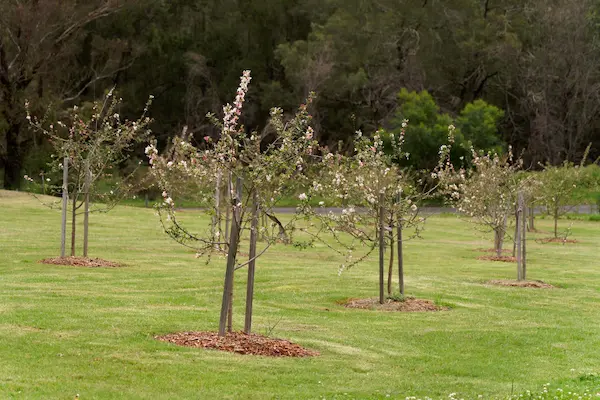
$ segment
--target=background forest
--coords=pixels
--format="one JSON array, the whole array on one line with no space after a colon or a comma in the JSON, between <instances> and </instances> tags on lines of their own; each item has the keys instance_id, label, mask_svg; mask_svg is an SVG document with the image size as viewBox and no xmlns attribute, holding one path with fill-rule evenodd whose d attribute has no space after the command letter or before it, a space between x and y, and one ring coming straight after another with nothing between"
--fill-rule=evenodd
<instances>
[{"instance_id":1,"label":"background forest","mask_svg":"<svg viewBox=\"0 0 600 400\"><path fill-rule=\"evenodd\" d=\"M197 140L219 134L205 114L220 110L236 87L241 70L252 69L253 83L243 121L248 130L268 131L269 109L277 105L290 113L312 90L318 94L313 109L315 136L323 145L351 147L352 136L358 129L369 135L382 126L390 132L401 129L403 119L409 119L405 149L412 154L408 165L417 169L432 168L451 122L457 127L457 140L463 148L500 149L510 144L524 158L526 167L536 168L541 163L579 162L591 141L590 161L600 156L600 2L596 0L274 0L91 0L83 2L72 0L5 0L0 3L0 166L3 170L2 184L5 189L19 189L25 173L35 176L45 169L53 149L44 135L35 131L27 121L26 100L33 115L46 115L49 124L75 104L84 106L102 98L114 85L122 100L118 113L134 121L151 94L155 97L150 111L153 133L162 147L185 126ZM143 147L140 143L139 158L143 159Z\"/></svg>"}]
</instances>

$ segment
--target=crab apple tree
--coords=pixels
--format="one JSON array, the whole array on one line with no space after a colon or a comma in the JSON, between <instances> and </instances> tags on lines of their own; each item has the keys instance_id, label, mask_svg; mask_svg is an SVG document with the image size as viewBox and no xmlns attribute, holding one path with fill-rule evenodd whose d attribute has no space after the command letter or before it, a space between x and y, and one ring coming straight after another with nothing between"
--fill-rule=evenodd
<instances>
[{"instance_id":1,"label":"crab apple tree","mask_svg":"<svg viewBox=\"0 0 600 400\"><path fill-rule=\"evenodd\" d=\"M243 107L251 79L250 71L244 71L233 104L227 104L223 109L223 116L220 121L213 115L208 115L221 130L218 139L205 138L200 145L194 145L189 137L183 135L175 138L167 151L161 155L153 142L146 148L151 170L163 193L163 200L158 209L162 224L167 234L179 243L194 248L199 256L207 256L227 249L227 257L219 329L219 335L224 336L227 330L231 331L234 272L244 267L248 268L246 300L245 332L250 333L252 324L255 264L256 259L280 239L281 229L292 230L297 218L293 218L283 226L274 215L273 209L281 198L296 190L306 179L306 166L317 144L313 137L314 133L310 125L311 117L308 110L312 97L302 104L291 118L287 118L280 108L271 109L269 125L263 132L249 132L241 123L243 116ZM201 211L211 217L218 213L214 188L221 176L231 176L233 184L230 195L231 225L227 238L213 225L200 232L192 232L179 220L176 207L178 196L194 193L197 201L202 205ZM250 247L248 260L240 260L240 243L245 231L249 231ZM274 222L269 226L259 226L258 222L262 215ZM263 240L263 249L257 249L259 233Z\"/></svg>"},{"instance_id":2,"label":"crab apple tree","mask_svg":"<svg viewBox=\"0 0 600 400\"><path fill-rule=\"evenodd\" d=\"M384 265L387 242L392 253L395 244L398 249L398 290L404 295L404 279L402 249L403 241L409 238L402 238L402 228L413 227L417 236L425 219L419 215L416 199L421 197L417 187L410 184L407 178L393 161L391 156L384 153L383 131L378 131L370 138L357 131L354 143L354 152L350 156L328 152L323 155L318 168L320 174L313 181L308 194L301 194L300 212L311 217L315 222L304 230L345 258L345 262L340 267L339 272L366 260L368 256L377 249L379 253L379 303L385 302L384 277ZM341 208L341 213L320 211L318 207L311 206L310 197L317 196L332 199L333 205ZM403 129L394 144L396 152L400 152L404 137ZM322 239L326 234L330 235L336 240L334 246ZM388 274L388 294L391 292L391 270ZM390 268L394 260L390 256ZM319 206L325 206L322 201Z\"/></svg>"}]
</instances>

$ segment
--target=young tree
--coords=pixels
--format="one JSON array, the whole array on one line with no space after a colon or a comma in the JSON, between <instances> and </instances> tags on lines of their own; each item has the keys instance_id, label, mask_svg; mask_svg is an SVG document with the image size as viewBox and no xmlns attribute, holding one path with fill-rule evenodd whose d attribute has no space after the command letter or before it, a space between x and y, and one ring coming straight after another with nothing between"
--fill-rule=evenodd
<instances>
[{"instance_id":1,"label":"young tree","mask_svg":"<svg viewBox=\"0 0 600 400\"><path fill-rule=\"evenodd\" d=\"M124 179L113 187L100 192L98 184L114 174L117 166L129 157L136 144L140 143L148 137L148 126L151 121L147 114L153 96L149 99L141 117L136 121L122 120L118 112L122 99L116 98L112 89L101 102L96 102L81 109L76 106L68 110L65 117L54 123L48 122L46 117L41 120L31 116L26 104L27 119L34 128L44 133L54 148L53 160L50 166L53 172L64 172L63 177L68 178L63 184L63 194L71 193L71 256L75 256L76 230L76 219L78 215L84 214L83 256L88 257L88 216L91 211L107 211L128 193L128 180ZM90 198L103 201L103 204L90 211ZM63 202L63 213L66 208ZM78 211L83 206L83 212Z\"/></svg>"},{"instance_id":2,"label":"young tree","mask_svg":"<svg viewBox=\"0 0 600 400\"><path fill-rule=\"evenodd\" d=\"M495 153L481 154L472 149L472 162L473 168L468 170L463 169L455 170L449 158L451 146L443 145L440 151L443 164L438 172L434 174L436 178L440 178L444 191L448 194L450 204L463 214L484 231L492 231L494 235L494 247L497 257L502 257L502 250L509 220L515 210L515 201L518 188L516 173L521 167L523 162L519 159L515 161L511 151L506 155L502 156ZM450 143L453 143L454 126L450 126Z\"/></svg>"},{"instance_id":3,"label":"young tree","mask_svg":"<svg viewBox=\"0 0 600 400\"><path fill-rule=\"evenodd\" d=\"M573 207L577 206L587 198L589 194L587 189L594 185L590 175L583 165L585 160L585 157L579 165L575 165L571 162L565 162L558 166L546 165L538 177L541 183L537 191L539 198L538 202L544 206L546 213L552 217L554 222L553 234L556 240L558 237L558 221L561 216L571 211Z\"/></svg>"},{"instance_id":4,"label":"young tree","mask_svg":"<svg viewBox=\"0 0 600 400\"><path fill-rule=\"evenodd\" d=\"M194 146L186 136L175 138L173 144L167 153L160 156L154 143L146 148L153 173L163 191L164 200L159 209L161 220L167 234L179 243L194 248L199 256L220 251L221 246L227 246L227 258L219 330L221 337L231 328L234 271L247 266L248 272L245 332L250 333L252 324L255 260L280 239L280 228L292 230L295 218L284 226L273 216L273 208L283 195L293 192L305 178L305 165L316 146L313 129L309 126L311 118L308 112L308 103L301 105L293 118L286 122L282 109L272 108L269 128L262 133L254 132L248 133L240 121L242 117L242 109L251 79L249 71L244 71L234 104L224 106L222 123L211 117L220 127L220 135L215 141L207 137L201 146ZM184 191L197 191L196 199L202 203L204 213L213 216L215 212L214 188L219 177L231 174L234 187L231 193L231 210L232 218L228 241L223 238L220 231L212 226L197 234L191 232L178 220L175 206L176 196ZM250 229L250 248L248 261L239 260L240 244L244 231ZM269 228L259 227L258 222L262 214L274 221ZM265 240L265 247L259 251L257 244L259 232Z\"/></svg>"},{"instance_id":5,"label":"young tree","mask_svg":"<svg viewBox=\"0 0 600 400\"><path fill-rule=\"evenodd\" d=\"M417 236L424 219L418 216L418 209L416 199L422 197L417 188L410 185L406 177L393 161L393 157L384 153L383 131L378 131L372 139L358 132L354 142L354 152L352 156L330 153L325 154L319 167L322 172L312 185L308 194L302 197L301 212L317 220L316 231L304 230L319 240L323 231L332 235L339 246L329 246L338 253L346 256L346 262L340 266L340 273L345 269L365 260L375 249L379 249L379 302L383 304L385 300L384 278L386 243L389 243L390 252L396 244L398 251L398 290L404 296L404 276L402 250L403 241L409 238L402 236L402 229L411 227L415 229ZM335 206L343 207L341 214L331 212L322 213L312 208L309 201L311 196L321 196L333 199ZM404 129L397 138L391 137L396 156L400 154L404 140ZM366 252L356 258L354 253L358 245L366 248ZM387 280L391 280L392 254ZM388 294L391 294L391 282L388 281ZM350 237L349 242L340 232Z\"/></svg>"}]
</instances>

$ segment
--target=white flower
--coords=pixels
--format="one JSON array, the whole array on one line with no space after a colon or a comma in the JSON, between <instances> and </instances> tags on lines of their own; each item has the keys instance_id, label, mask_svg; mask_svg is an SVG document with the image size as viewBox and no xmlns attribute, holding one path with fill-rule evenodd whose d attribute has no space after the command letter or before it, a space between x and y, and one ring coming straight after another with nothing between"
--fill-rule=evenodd
<instances>
[{"instance_id":1,"label":"white flower","mask_svg":"<svg viewBox=\"0 0 600 400\"><path fill-rule=\"evenodd\" d=\"M325 204L324 201L320 201L318 204L320 205L318 206L323 206Z\"/></svg>"},{"instance_id":2,"label":"white flower","mask_svg":"<svg viewBox=\"0 0 600 400\"><path fill-rule=\"evenodd\" d=\"M167 164L167 167L170 168L173 164L172 160L171 162L170 160Z\"/></svg>"},{"instance_id":3,"label":"white flower","mask_svg":"<svg viewBox=\"0 0 600 400\"><path fill-rule=\"evenodd\" d=\"M305 193L301 193L298 197L301 201L303 201L307 200L307 195Z\"/></svg>"},{"instance_id":4,"label":"white flower","mask_svg":"<svg viewBox=\"0 0 600 400\"><path fill-rule=\"evenodd\" d=\"M411 207L411 209L414 213L415 212L417 211L417 207L414 203Z\"/></svg>"}]
</instances>

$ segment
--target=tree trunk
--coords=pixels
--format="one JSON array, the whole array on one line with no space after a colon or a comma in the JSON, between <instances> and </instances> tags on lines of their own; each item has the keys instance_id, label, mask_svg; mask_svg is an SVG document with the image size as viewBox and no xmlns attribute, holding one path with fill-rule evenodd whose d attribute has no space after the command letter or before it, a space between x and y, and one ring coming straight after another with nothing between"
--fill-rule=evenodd
<instances>
[{"instance_id":1,"label":"tree trunk","mask_svg":"<svg viewBox=\"0 0 600 400\"><path fill-rule=\"evenodd\" d=\"M504 236L504 227L497 227L494 229L495 237L495 242L494 246L496 253L497 257L502 257L502 252Z\"/></svg>"},{"instance_id":2,"label":"tree trunk","mask_svg":"<svg viewBox=\"0 0 600 400\"><path fill-rule=\"evenodd\" d=\"M515 228L513 244L512 257L516 257L517 249L518 246L517 243L516 239L518 234L519 234L520 227L518 221L518 212L519 214L518 208L515 213L515 217L517 221L516 225L515 223Z\"/></svg>"},{"instance_id":3,"label":"tree trunk","mask_svg":"<svg viewBox=\"0 0 600 400\"><path fill-rule=\"evenodd\" d=\"M528 210L524 201L523 205L522 228L522 269L522 276L523 280L526 280L527 265L526 260L526 248L527 218Z\"/></svg>"},{"instance_id":4,"label":"tree trunk","mask_svg":"<svg viewBox=\"0 0 600 400\"><path fill-rule=\"evenodd\" d=\"M529 209L529 231L535 231L534 220L535 220L534 213L534 206L530 206Z\"/></svg>"},{"instance_id":5,"label":"tree trunk","mask_svg":"<svg viewBox=\"0 0 600 400\"><path fill-rule=\"evenodd\" d=\"M63 173L62 196L62 204L61 227L61 257L65 258L66 252L66 231L67 219L68 197L68 168L69 158L64 156L63 163Z\"/></svg>"},{"instance_id":6,"label":"tree trunk","mask_svg":"<svg viewBox=\"0 0 600 400\"><path fill-rule=\"evenodd\" d=\"M517 209L516 216L516 227L515 240L517 264L517 281L523 281L522 266L522 247L521 238L523 211L522 206L523 208L522 194L518 193Z\"/></svg>"},{"instance_id":7,"label":"tree trunk","mask_svg":"<svg viewBox=\"0 0 600 400\"><path fill-rule=\"evenodd\" d=\"M402 224L402 220L399 216L397 224L397 252L398 262L399 290L401 295L404 296L405 294L404 273L403 270L403 247L402 228L403 230Z\"/></svg>"},{"instance_id":8,"label":"tree trunk","mask_svg":"<svg viewBox=\"0 0 600 400\"><path fill-rule=\"evenodd\" d=\"M385 266L384 268L385 246L384 221L384 208L383 206L384 198L383 194L380 194L379 199L379 237L378 235L379 243L379 300L380 304L384 304L385 299L384 284L384 274Z\"/></svg>"},{"instance_id":9,"label":"tree trunk","mask_svg":"<svg viewBox=\"0 0 600 400\"><path fill-rule=\"evenodd\" d=\"M226 206L225 227L225 242L229 242L230 235L229 237L230 230L230 226L232 201L231 197L232 185L232 177L230 172L227 179L227 183L226 198L225 196L227 207Z\"/></svg>"},{"instance_id":10,"label":"tree trunk","mask_svg":"<svg viewBox=\"0 0 600 400\"><path fill-rule=\"evenodd\" d=\"M227 326L228 316L230 315L233 285L234 272L238 246L239 244L239 236L241 228L241 222L238 217L242 215L238 211L238 202L241 201L242 191L242 180L238 176L236 184L236 195L233 203L235 202L233 217L231 223L231 231L229 237L229 243L223 293L221 311L219 325L219 336L225 336Z\"/></svg>"},{"instance_id":11,"label":"tree trunk","mask_svg":"<svg viewBox=\"0 0 600 400\"><path fill-rule=\"evenodd\" d=\"M215 207L214 211L215 213L212 220L212 234L214 242L220 242L221 238L221 232L220 209L220 197L221 175L221 171L217 171L217 177L215 185ZM215 249L220 250L220 245L215 243Z\"/></svg>"},{"instance_id":12,"label":"tree trunk","mask_svg":"<svg viewBox=\"0 0 600 400\"><path fill-rule=\"evenodd\" d=\"M89 168L89 164L86 164L85 188L84 209L84 228L83 251L83 256L86 257L88 256L88 243L89 221L89 194L91 183L91 173Z\"/></svg>"},{"instance_id":13,"label":"tree trunk","mask_svg":"<svg viewBox=\"0 0 600 400\"><path fill-rule=\"evenodd\" d=\"M559 208L555 207L554 214L554 237L557 238L558 238L558 209Z\"/></svg>"},{"instance_id":14,"label":"tree trunk","mask_svg":"<svg viewBox=\"0 0 600 400\"><path fill-rule=\"evenodd\" d=\"M393 276L394 256L394 248L393 237L390 233L389 237L390 243L390 257L388 267L388 273L387 288L388 296L392 296L392 280Z\"/></svg>"},{"instance_id":15,"label":"tree trunk","mask_svg":"<svg viewBox=\"0 0 600 400\"><path fill-rule=\"evenodd\" d=\"M250 240L247 286L246 301L245 321L244 332L247 334L251 333L253 308L253 297L254 289L256 252L258 236L259 214L258 194L254 191L253 196L252 219L251 223Z\"/></svg>"},{"instance_id":16,"label":"tree trunk","mask_svg":"<svg viewBox=\"0 0 600 400\"><path fill-rule=\"evenodd\" d=\"M72 196L72 213L71 217L72 219L71 223L72 225L71 236L71 256L74 257L75 255L76 230L76 219L77 201L76 190L74 190Z\"/></svg>"}]
</instances>

